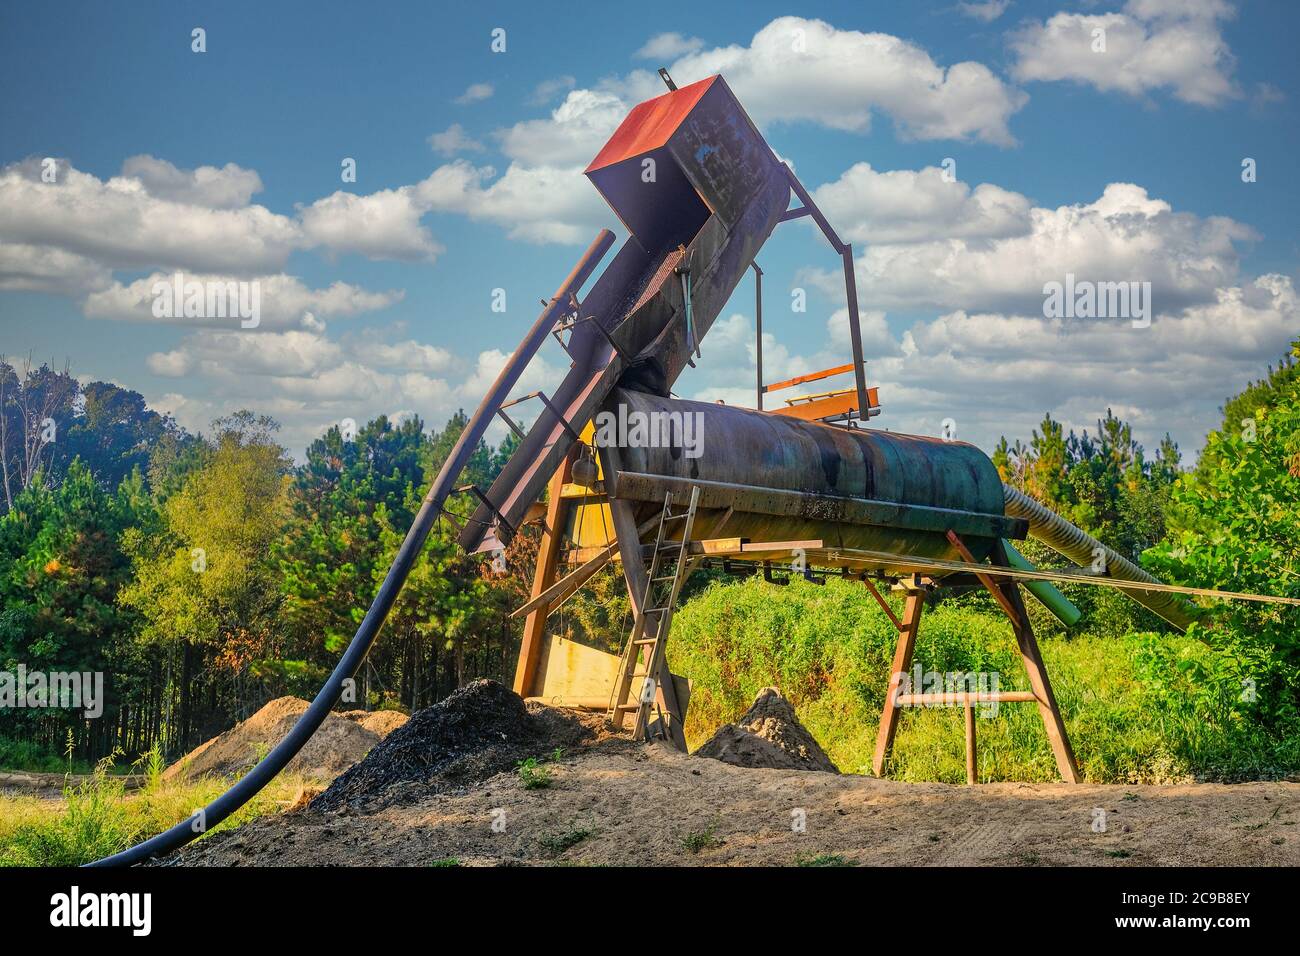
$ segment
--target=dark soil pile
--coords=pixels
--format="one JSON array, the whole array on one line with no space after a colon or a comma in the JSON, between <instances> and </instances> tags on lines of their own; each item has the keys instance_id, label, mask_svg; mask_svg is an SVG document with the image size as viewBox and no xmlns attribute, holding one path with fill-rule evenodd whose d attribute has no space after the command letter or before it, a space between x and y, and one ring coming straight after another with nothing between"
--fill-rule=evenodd
<instances>
[{"instance_id":1,"label":"dark soil pile","mask_svg":"<svg viewBox=\"0 0 1300 956\"><path fill-rule=\"evenodd\" d=\"M513 767L519 760L547 755L558 748L573 747L598 735L593 720L586 722L569 712L538 706L530 710L519 696L497 682L484 679L470 684L436 704L418 712L311 802L310 809L319 811L358 810L369 813L392 805L407 805L430 794L459 790Z\"/></svg>"},{"instance_id":2,"label":"dark soil pile","mask_svg":"<svg viewBox=\"0 0 1300 956\"><path fill-rule=\"evenodd\" d=\"M164 779L192 780L207 776L241 777L267 752L285 737L309 705L307 701L288 696L271 701L250 717L229 730L205 742L164 771ZM357 711L331 712L312 738L286 767L287 773L300 775L324 787L360 760L392 731L406 722L405 715L392 711Z\"/></svg>"},{"instance_id":3,"label":"dark soil pile","mask_svg":"<svg viewBox=\"0 0 1300 956\"><path fill-rule=\"evenodd\" d=\"M713 758L739 767L820 771L834 773L838 770L816 741L798 720L792 707L776 688L766 688L757 695L754 703L736 724L723 725L693 756Z\"/></svg>"}]
</instances>

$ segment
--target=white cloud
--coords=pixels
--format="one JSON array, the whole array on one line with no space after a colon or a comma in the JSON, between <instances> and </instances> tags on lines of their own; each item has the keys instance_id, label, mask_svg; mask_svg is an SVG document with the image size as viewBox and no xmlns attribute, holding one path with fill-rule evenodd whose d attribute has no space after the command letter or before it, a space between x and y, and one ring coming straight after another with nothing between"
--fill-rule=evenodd
<instances>
[{"instance_id":1,"label":"white cloud","mask_svg":"<svg viewBox=\"0 0 1300 956\"><path fill-rule=\"evenodd\" d=\"M1182 101L1203 106L1217 106L1240 93L1231 76L1236 61L1221 32L1219 21L1235 16L1235 10L1223 0L1130 0L1122 12L1095 14L1058 13L1043 23L1029 23L1013 36L1010 45L1016 56L1013 73L1021 81L1072 81L1090 85L1099 90L1141 96L1166 88ZM1103 31L1104 51L1095 49L1098 31Z\"/></svg>"},{"instance_id":2,"label":"white cloud","mask_svg":"<svg viewBox=\"0 0 1300 956\"><path fill-rule=\"evenodd\" d=\"M1001 17L1010 4L1010 0L984 0L984 2L968 2L964 1L958 3L958 10L964 15L988 24Z\"/></svg>"},{"instance_id":3,"label":"white cloud","mask_svg":"<svg viewBox=\"0 0 1300 956\"><path fill-rule=\"evenodd\" d=\"M368 340L348 344L349 352L367 364L380 368L433 373L444 373L454 368L455 360L448 350L409 339L404 341L392 343Z\"/></svg>"},{"instance_id":4,"label":"white cloud","mask_svg":"<svg viewBox=\"0 0 1300 956\"><path fill-rule=\"evenodd\" d=\"M477 167L460 160L440 167L414 188L418 198L429 210L463 214L474 220L493 222L507 229L510 238L537 243L549 242L575 244L590 241L594 231L610 219L610 212L576 167L527 166L512 162L503 175L488 183L497 172L491 166Z\"/></svg>"},{"instance_id":5,"label":"white cloud","mask_svg":"<svg viewBox=\"0 0 1300 956\"><path fill-rule=\"evenodd\" d=\"M338 253L352 252L374 259L393 259L405 261L434 261L444 248L419 221L425 210L417 198L415 187L406 186L362 195L340 191L300 209L303 232L309 243Z\"/></svg>"},{"instance_id":6,"label":"white cloud","mask_svg":"<svg viewBox=\"0 0 1300 956\"><path fill-rule=\"evenodd\" d=\"M338 344L317 333L303 330L250 334L238 331L203 330L191 336L177 349L163 353L154 353L146 358L147 367L157 375L179 377L196 372L246 375L299 376L313 374L323 367L338 364L342 351Z\"/></svg>"},{"instance_id":7,"label":"white cloud","mask_svg":"<svg viewBox=\"0 0 1300 956\"><path fill-rule=\"evenodd\" d=\"M999 79L983 64L968 61L943 67L918 45L888 34L841 30L823 21L781 16L762 28L747 45L699 49L677 56L668 68L679 87L722 72L751 116L760 124L810 122L834 129L867 133L875 113L887 114L903 136L919 139L976 139L1005 146L1015 142L1006 124L1028 98ZM607 79L594 88L573 89L548 118L523 121L496 133L504 154L527 166L586 166L635 103L663 93L662 80L651 70L636 70L624 76Z\"/></svg>"},{"instance_id":8,"label":"white cloud","mask_svg":"<svg viewBox=\"0 0 1300 956\"><path fill-rule=\"evenodd\" d=\"M696 37L688 38L677 32L666 32L655 35L633 54L635 58L642 59L665 61L698 51L705 45L703 40Z\"/></svg>"},{"instance_id":9,"label":"white cloud","mask_svg":"<svg viewBox=\"0 0 1300 956\"><path fill-rule=\"evenodd\" d=\"M386 342L373 330L335 342L314 329L278 331L199 330L185 337L176 348L147 356L149 370L163 377L186 377L194 385L183 394L170 392L151 402L154 407L172 412L180 423L191 430L206 430L211 419L247 406L271 415L283 423L281 438L296 455L327 428L347 417L361 423L383 414L392 419L417 411L429 427L439 427L459 408L476 407L508 357L503 351L487 350L466 363L443 349L413 340ZM553 385L563 373L540 356L531 363L519 385L520 392ZM528 423L539 407L520 406L513 417ZM504 434L504 424L488 435L494 442Z\"/></svg>"},{"instance_id":10,"label":"white cloud","mask_svg":"<svg viewBox=\"0 0 1300 956\"><path fill-rule=\"evenodd\" d=\"M245 278L280 275L293 251L313 247L332 253L355 253L374 259L432 262L444 249L419 222L426 210L409 186L360 195L340 191L300 208L296 218L278 214L248 201L263 186L257 173L232 164L184 170L164 160L141 154L125 161L122 175L104 181L59 160L55 182L45 182L41 160L32 158L0 168L0 290L40 291L79 297L91 292L118 295L110 287L113 271L162 269Z\"/></svg>"},{"instance_id":11,"label":"white cloud","mask_svg":"<svg viewBox=\"0 0 1300 956\"><path fill-rule=\"evenodd\" d=\"M1218 404L1282 355L1300 323L1295 291L1288 277L1266 274L1245 285L1217 289L1212 302L1158 317L1148 329L1136 329L1124 322L1047 320L1041 317L955 312L916 325L909 331L916 350L909 356L879 360L871 366L882 382L882 399L899 412L902 421L889 420L889 427L935 434L943 416L957 419L960 435L990 448L998 435L1026 438L1047 410L1076 429L1091 428L1108 407L1122 409L1149 448L1167 431L1180 438L1186 452L1196 449L1207 430L1216 425Z\"/></svg>"},{"instance_id":12,"label":"white cloud","mask_svg":"<svg viewBox=\"0 0 1300 956\"><path fill-rule=\"evenodd\" d=\"M991 184L982 184L973 189L957 179L946 180L942 169L933 166L920 170L876 171L866 162L853 165L837 180L813 190L814 199L846 240L863 243L911 243L947 239L1001 238L1028 233L1030 202L1026 197Z\"/></svg>"},{"instance_id":13,"label":"white cloud","mask_svg":"<svg viewBox=\"0 0 1300 956\"><path fill-rule=\"evenodd\" d=\"M461 105L465 105L485 100L491 97L495 91L493 85L488 83L473 83L453 102Z\"/></svg>"},{"instance_id":14,"label":"white cloud","mask_svg":"<svg viewBox=\"0 0 1300 956\"><path fill-rule=\"evenodd\" d=\"M789 16L777 18L760 30L747 47L735 45L688 54L672 64L670 71L679 86L721 72L757 122L815 122L833 129L867 132L875 112L888 114L901 134L915 139L976 139L1003 145L1014 142L1006 123L1026 100L1024 94L1004 83L985 65L967 60L943 68L921 46L888 34L839 29L823 21Z\"/></svg>"},{"instance_id":15,"label":"white cloud","mask_svg":"<svg viewBox=\"0 0 1300 956\"><path fill-rule=\"evenodd\" d=\"M328 318L342 318L386 308L404 298L401 291L373 292L340 281L324 288L310 290L295 276L278 274L258 277L260 302L260 329L268 330L321 327L316 315ZM238 324L238 318L178 318L158 319L153 314L153 287L157 282L172 283L173 274L156 273L124 285L115 281L109 288L90 294L82 308L87 318L194 326L230 327ZM229 276L185 273L186 281L230 283L238 280Z\"/></svg>"},{"instance_id":16,"label":"white cloud","mask_svg":"<svg viewBox=\"0 0 1300 956\"><path fill-rule=\"evenodd\" d=\"M585 166L596 154L626 115L630 106L614 92L578 89L570 92L549 118L524 121L497 133L501 148L509 158L531 165L570 166Z\"/></svg>"},{"instance_id":17,"label":"white cloud","mask_svg":"<svg viewBox=\"0 0 1300 956\"><path fill-rule=\"evenodd\" d=\"M111 282L111 271L88 258L53 247L0 242L0 291L30 291L60 294L83 294L108 286Z\"/></svg>"},{"instance_id":18,"label":"white cloud","mask_svg":"<svg viewBox=\"0 0 1300 956\"><path fill-rule=\"evenodd\" d=\"M957 238L868 246L856 260L858 288L862 300L887 309L959 309L1041 315L1044 283L1064 280L1067 273L1093 281L1151 281L1156 312L1164 314L1213 300L1216 290L1235 284L1240 259L1235 243L1257 238L1251 229L1227 217L1206 217L1174 211L1167 202L1150 197L1144 189L1133 184L1112 183L1095 202L1049 208L1035 207L1029 210L1029 230L1022 235L988 239ZM842 295L842 276L837 272L813 272L813 280L830 294Z\"/></svg>"},{"instance_id":19,"label":"white cloud","mask_svg":"<svg viewBox=\"0 0 1300 956\"><path fill-rule=\"evenodd\" d=\"M129 158L123 163L121 176L138 180L149 194L158 198L218 209L232 209L248 205L252 195L262 191L263 185L259 176L255 171L230 163L223 167L202 166L192 170L183 170L164 160L148 155L138 155Z\"/></svg>"},{"instance_id":20,"label":"white cloud","mask_svg":"<svg viewBox=\"0 0 1300 956\"><path fill-rule=\"evenodd\" d=\"M433 150L445 156L451 156L461 152L474 151L481 151L485 148L482 143L467 135L464 129L459 123L454 123L443 132L431 134L428 138L428 143Z\"/></svg>"},{"instance_id":21,"label":"white cloud","mask_svg":"<svg viewBox=\"0 0 1300 956\"><path fill-rule=\"evenodd\" d=\"M247 406L275 417L284 425L281 437L295 455L330 426L348 417L362 423L382 414L393 415L416 407L431 425L439 426L458 407L453 385L441 377L411 370L415 365L445 365L451 371L462 364L423 343L405 342L396 346L405 356L398 371L384 370L400 363L386 362L381 341L366 340L359 349L346 339L336 343L318 331L297 329L278 332L225 330L199 330L185 337L175 349L147 356L146 365L156 376L189 378L191 386L184 394L172 392L150 402L154 407L172 412L183 426L192 430L206 430L211 419Z\"/></svg>"},{"instance_id":22,"label":"white cloud","mask_svg":"<svg viewBox=\"0 0 1300 956\"><path fill-rule=\"evenodd\" d=\"M112 268L180 268L241 274L262 274L281 270L293 249L302 243L299 223L257 205L226 209L211 208L152 195L139 178L117 177L104 181L61 162L56 183L42 182L40 161L31 159L0 169L0 242L56 248ZM204 187L233 199L230 182L218 187L210 182Z\"/></svg>"}]
</instances>

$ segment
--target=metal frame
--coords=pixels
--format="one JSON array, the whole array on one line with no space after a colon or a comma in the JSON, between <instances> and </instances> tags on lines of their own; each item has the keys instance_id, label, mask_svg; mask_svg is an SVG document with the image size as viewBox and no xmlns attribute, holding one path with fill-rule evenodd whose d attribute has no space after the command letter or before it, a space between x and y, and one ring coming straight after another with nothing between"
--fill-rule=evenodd
<instances>
[{"instance_id":1,"label":"metal frame","mask_svg":"<svg viewBox=\"0 0 1300 956\"><path fill-rule=\"evenodd\" d=\"M811 216L835 252L841 256L844 272L859 421L866 421L870 416L869 397L867 391L857 295L851 244L843 242L790 167L784 165L791 188L803 205L784 213L779 222L785 222ZM756 341L757 389L756 408L763 410L763 393L768 390L762 383L762 361L761 278L763 273L756 263L752 263L756 276Z\"/></svg>"}]
</instances>

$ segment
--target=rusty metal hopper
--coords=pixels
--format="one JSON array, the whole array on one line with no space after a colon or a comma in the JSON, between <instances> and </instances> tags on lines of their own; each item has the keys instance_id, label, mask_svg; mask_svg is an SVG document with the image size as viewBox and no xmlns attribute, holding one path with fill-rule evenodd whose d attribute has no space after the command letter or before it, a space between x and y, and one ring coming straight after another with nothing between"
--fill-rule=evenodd
<instances>
[{"instance_id":1,"label":"rusty metal hopper","mask_svg":"<svg viewBox=\"0 0 1300 956\"><path fill-rule=\"evenodd\" d=\"M751 202L772 179L784 179L784 170L722 77L714 76L642 103L633 109L585 171L587 175L638 243L648 251L689 243L713 214L730 230L738 225Z\"/></svg>"},{"instance_id":2,"label":"rusty metal hopper","mask_svg":"<svg viewBox=\"0 0 1300 956\"><path fill-rule=\"evenodd\" d=\"M478 551L508 542L531 505L611 391L621 385L665 396L789 206L791 186L788 170L776 158L723 79L718 75L635 106L586 171L631 235L580 303L576 297L558 331L573 363L566 377L546 399L533 425L468 522L459 539L466 551Z\"/></svg>"}]
</instances>

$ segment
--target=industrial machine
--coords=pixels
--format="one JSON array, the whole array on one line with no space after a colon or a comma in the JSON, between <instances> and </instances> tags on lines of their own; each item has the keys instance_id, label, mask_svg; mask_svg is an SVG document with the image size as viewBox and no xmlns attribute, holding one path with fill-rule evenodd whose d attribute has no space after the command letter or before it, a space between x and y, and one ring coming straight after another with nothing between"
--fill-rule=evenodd
<instances>
[{"instance_id":1,"label":"industrial machine","mask_svg":"<svg viewBox=\"0 0 1300 956\"><path fill-rule=\"evenodd\" d=\"M861 581L900 632L877 738L874 769L885 772L901 706L932 705L937 697L905 687L927 592L955 584L985 586L1009 617L1031 691L958 694L967 716L968 771L973 783L974 704L996 701L1037 704L1062 778L1076 783L1078 770L1021 595L1021 585L1069 624L1079 613L1049 582L1054 578L1119 588L1181 630L1195 611L1180 593L1197 591L1162 584L1021 492L1003 485L991 460L972 444L869 428L882 410L877 389L867 384L852 255L793 172L775 156L721 75L679 88L663 73L669 91L634 108L585 171L629 234L610 262L586 289L615 237L603 229L544 307L475 412L433 485L355 637L325 685L288 736L247 775L200 813L207 828L226 818L277 774L318 727L366 656L433 525L444 516L461 520L460 543L469 553L501 549L532 519L544 522L532 598L517 612L526 618L515 686L519 694L562 705L599 709L638 738L660 737L682 748L690 681L669 672L665 650L681 585L702 560L749 567L773 580L838 573ZM842 262L852 355L847 363L784 382L762 382L762 270L755 259L775 227L809 216ZM680 400L671 391L683 369L705 359L703 344L721 310L747 275L753 277L757 332L755 409ZM620 562L635 613L623 655L606 654L547 633L548 615L611 560ZM490 488L460 487L456 482L479 441L498 416L519 435L519 445ZM516 398L511 394L530 360L554 336L572 361L555 387ZM128 864L171 851L202 832L189 820L102 863ZM1038 572L1019 555L1012 542L1032 535L1088 570ZM851 387L796 396L765 410L766 397L850 373ZM456 492L474 496L474 513L462 517L445 505ZM536 412L527 430L509 412L527 401ZM882 591L902 591L905 609L897 615Z\"/></svg>"}]
</instances>

